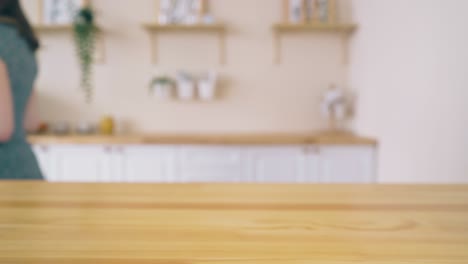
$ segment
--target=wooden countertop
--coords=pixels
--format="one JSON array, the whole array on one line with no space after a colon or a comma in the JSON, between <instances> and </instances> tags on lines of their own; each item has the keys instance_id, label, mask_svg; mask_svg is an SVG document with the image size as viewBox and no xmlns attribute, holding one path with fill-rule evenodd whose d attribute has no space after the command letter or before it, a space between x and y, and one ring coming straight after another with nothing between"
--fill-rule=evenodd
<instances>
[{"instance_id":1,"label":"wooden countertop","mask_svg":"<svg viewBox=\"0 0 468 264\"><path fill-rule=\"evenodd\" d=\"M348 264L352 263L387 264L468 263L468 186L450 186L318 185L172 185L80 184L53 184L34 182L0 182L0 263L5 264L178 264Z\"/></svg>"},{"instance_id":2,"label":"wooden countertop","mask_svg":"<svg viewBox=\"0 0 468 264\"><path fill-rule=\"evenodd\" d=\"M352 134L311 133L309 134L226 134L222 135L206 134L176 134L132 135L114 136L92 135L88 136L72 135L66 136L44 135L34 135L29 137L29 141L33 144L221 144L225 145L246 144L259 144L263 145L286 144L311 144L334 145L376 145L377 141L374 139L356 136Z\"/></svg>"}]
</instances>

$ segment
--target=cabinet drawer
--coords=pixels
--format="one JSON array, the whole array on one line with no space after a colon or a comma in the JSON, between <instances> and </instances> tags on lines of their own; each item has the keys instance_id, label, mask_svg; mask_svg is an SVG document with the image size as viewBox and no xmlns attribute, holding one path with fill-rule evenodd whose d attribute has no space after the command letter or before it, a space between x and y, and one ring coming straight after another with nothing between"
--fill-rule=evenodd
<instances>
[{"instance_id":1,"label":"cabinet drawer","mask_svg":"<svg viewBox=\"0 0 468 264\"><path fill-rule=\"evenodd\" d=\"M122 172L121 179L126 182L140 182L157 183L176 182L181 181L176 177L175 170L175 157L176 151L175 147L155 146L150 145L148 146L136 146L118 147L117 150L120 154L119 160L115 166L119 166L119 170Z\"/></svg>"},{"instance_id":2,"label":"cabinet drawer","mask_svg":"<svg viewBox=\"0 0 468 264\"><path fill-rule=\"evenodd\" d=\"M249 167L249 171L250 177L254 178L256 182L277 183L292 183L303 182L306 176L306 153L305 148L298 146L279 146L275 147L254 147L250 149L248 153Z\"/></svg>"},{"instance_id":3,"label":"cabinet drawer","mask_svg":"<svg viewBox=\"0 0 468 264\"><path fill-rule=\"evenodd\" d=\"M210 147L200 146L193 146L189 147L182 147L180 150L179 163L180 175L182 180L188 182L242 182L248 180L244 172L242 148L238 147L228 147L214 146Z\"/></svg>"}]
</instances>

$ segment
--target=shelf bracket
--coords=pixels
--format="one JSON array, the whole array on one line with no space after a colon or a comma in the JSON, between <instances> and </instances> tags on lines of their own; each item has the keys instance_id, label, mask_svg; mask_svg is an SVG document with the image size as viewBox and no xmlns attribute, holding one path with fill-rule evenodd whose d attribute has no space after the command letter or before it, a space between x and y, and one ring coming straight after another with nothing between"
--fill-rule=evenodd
<instances>
[{"instance_id":1,"label":"shelf bracket","mask_svg":"<svg viewBox=\"0 0 468 264\"><path fill-rule=\"evenodd\" d=\"M280 63L281 65L282 49L281 36L280 32L276 31L274 33L274 42L273 40L274 46L273 48L274 52L274 63L279 65Z\"/></svg>"},{"instance_id":2,"label":"shelf bracket","mask_svg":"<svg viewBox=\"0 0 468 264\"><path fill-rule=\"evenodd\" d=\"M226 63L226 34L224 30L222 30L219 34L219 61L221 65L225 65Z\"/></svg>"},{"instance_id":3,"label":"shelf bracket","mask_svg":"<svg viewBox=\"0 0 468 264\"><path fill-rule=\"evenodd\" d=\"M215 33L213 36L217 37L218 41L219 51L219 63L223 66L226 62L226 30L223 25L217 24L212 24L204 25L206 24L194 25L170 25L148 24L143 25L147 30L149 35L151 54L151 58L152 64L157 64L158 60L158 34L165 32L211 32Z\"/></svg>"},{"instance_id":4,"label":"shelf bracket","mask_svg":"<svg viewBox=\"0 0 468 264\"><path fill-rule=\"evenodd\" d=\"M158 60L158 40L156 35L154 32L150 32L149 35L150 39L151 51L151 60L152 64L157 64Z\"/></svg>"},{"instance_id":5,"label":"shelf bracket","mask_svg":"<svg viewBox=\"0 0 468 264\"><path fill-rule=\"evenodd\" d=\"M349 61L349 34L345 33L342 33L341 37L342 53L342 61L344 65L348 65Z\"/></svg>"}]
</instances>

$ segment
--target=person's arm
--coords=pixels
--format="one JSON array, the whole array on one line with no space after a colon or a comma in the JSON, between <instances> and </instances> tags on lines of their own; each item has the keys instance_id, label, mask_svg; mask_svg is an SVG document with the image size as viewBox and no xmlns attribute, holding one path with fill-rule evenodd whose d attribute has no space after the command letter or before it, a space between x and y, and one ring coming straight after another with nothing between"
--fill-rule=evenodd
<instances>
[{"instance_id":1,"label":"person's arm","mask_svg":"<svg viewBox=\"0 0 468 264\"><path fill-rule=\"evenodd\" d=\"M28 103L26 110L24 122L24 128L25 128L27 132L37 132L40 123L36 98L34 91L33 92L30 97Z\"/></svg>"},{"instance_id":2,"label":"person's arm","mask_svg":"<svg viewBox=\"0 0 468 264\"><path fill-rule=\"evenodd\" d=\"M8 142L11 138L14 132L14 115L12 94L11 89L7 66L0 58L0 142Z\"/></svg>"}]
</instances>

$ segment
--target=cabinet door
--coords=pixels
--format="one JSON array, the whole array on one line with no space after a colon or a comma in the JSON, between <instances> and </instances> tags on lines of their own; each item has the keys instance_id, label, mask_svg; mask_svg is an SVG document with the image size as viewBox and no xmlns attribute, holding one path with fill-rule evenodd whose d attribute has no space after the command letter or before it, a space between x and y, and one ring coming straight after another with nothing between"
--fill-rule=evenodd
<instances>
[{"instance_id":1,"label":"cabinet door","mask_svg":"<svg viewBox=\"0 0 468 264\"><path fill-rule=\"evenodd\" d=\"M116 151L120 153L114 161L115 165L114 166L117 170L122 172L121 180L127 182L142 182L155 183L176 182L178 181L175 174L175 147L153 146L132 146L118 147Z\"/></svg>"},{"instance_id":2,"label":"cabinet door","mask_svg":"<svg viewBox=\"0 0 468 264\"><path fill-rule=\"evenodd\" d=\"M273 183L288 183L311 182L315 181L316 175L313 168L314 166L314 156L312 152L309 153L307 148L300 146L280 146L276 147L254 147L250 148L248 157L249 163L249 175L258 182Z\"/></svg>"},{"instance_id":3,"label":"cabinet door","mask_svg":"<svg viewBox=\"0 0 468 264\"><path fill-rule=\"evenodd\" d=\"M112 154L111 147L103 146L92 146L88 145L84 146L68 146L65 145L61 146L54 146L53 157L53 161L55 180L67 182L101 182L110 180L111 162Z\"/></svg>"},{"instance_id":4,"label":"cabinet door","mask_svg":"<svg viewBox=\"0 0 468 264\"><path fill-rule=\"evenodd\" d=\"M52 158L51 149L49 146L43 145L37 145L33 146L33 151L35 155L42 173L43 173L43 175L47 181L54 181L55 179L53 178L52 169Z\"/></svg>"},{"instance_id":5,"label":"cabinet door","mask_svg":"<svg viewBox=\"0 0 468 264\"><path fill-rule=\"evenodd\" d=\"M375 172L375 149L372 147L350 146L324 146L320 148L320 178L322 183L370 183L374 182L376 177Z\"/></svg>"},{"instance_id":6,"label":"cabinet door","mask_svg":"<svg viewBox=\"0 0 468 264\"><path fill-rule=\"evenodd\" d=\"M310 145L308 146L303 146L303 153L305 162L304 175L302 175L302 178L299 178L299 182L306 183L318 183L320 182L319 171L319 148L316 146Z\"/></svg>"},{"instance_id":7,"label":"cabinet door","mask_svg":"<svg viewBox=\"0 0 468 264\"><path fill-rule=\"evenodd\" d=\"M186 146L181 148L179 159L179 171L181 179L185 182L248 182L249 180L244 172L242 148L238 147L234 147L211 146L207 147L203 146Z\"/></svg>"}]
</instances>

